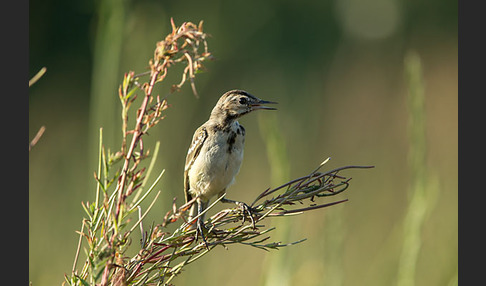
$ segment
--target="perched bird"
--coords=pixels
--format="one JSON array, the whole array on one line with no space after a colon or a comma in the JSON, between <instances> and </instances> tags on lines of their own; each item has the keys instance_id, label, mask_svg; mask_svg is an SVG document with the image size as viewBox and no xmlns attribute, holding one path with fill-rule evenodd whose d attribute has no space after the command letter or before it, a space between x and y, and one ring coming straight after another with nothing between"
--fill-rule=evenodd
<instances>
[{"instance_id":1,"label":"perched bird","mask_svg":"<svg viewBox=\"0 0 486 286\"><path fill-rule=\"evenodd\" d=\"M196 197L196 203L192 206L189 217L189 221L204 211L207 207L211 198L218 194L218 198L224 194L229 186L233 183L242 163L245 137L245 128L238 123L238 118L255 110L275 110L276 108L268 107L261 104L275 104L276 102L262 100L242 90L231 90L221 96L211 113L209 120L197 129L194 134L187 154L184 172L184 190L186 203ZM197 229L206 244L203 232L204 224L204 214L197 219ZM243 207L248 207L243 203L223 198L220 201L235 203Z\"/></svg>"}]
</instances>

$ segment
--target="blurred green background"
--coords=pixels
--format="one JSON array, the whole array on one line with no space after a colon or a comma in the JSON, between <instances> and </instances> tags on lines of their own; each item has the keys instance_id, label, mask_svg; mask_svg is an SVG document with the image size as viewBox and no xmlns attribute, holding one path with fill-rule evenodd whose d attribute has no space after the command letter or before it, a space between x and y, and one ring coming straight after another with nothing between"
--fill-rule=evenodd
<instances>
[{"instance_id":1,"label":"blurred green background","mask_svg":"<svg viewBox=\"0 0 486 286\"><path fill-rule=\"evenodd\" d=\"M194 98L188 85L168 98L171 105L166 117L150 134L146 145L162 142L155 172L166 171L158 187L163 193L146 224L162 219L175 196L182 203L182 175L186 152L194 130L208 118L211 109L221 94L233 88L244 89L261 98L279 102L278 111L252 114L239 120L247 129L245 159L236 182L229 191L228 198L249 201L262 191L308 173L327 157L333 158L324 168L330 169L345 165L376 165L372 170L352 170L343 174L353 178L350 189L333 200L348 198L346 203L298 216L271 220L269 226L277 226L273 239L284 243L306 238L306 242L271 253L243 246L220 247L190 266L172 282L179 285L456 285L458 267L457 182L457 122L458 68L457 1L340 0L328 1L144 1L82 1L34 0L29 2L29 77L45 66L48 72L29 90L29 139L33 138L41 126L47 127L44 135L29 154L29 280L35 285L59 285L71 270L83 214L81 201L93 200L95 192L93 174L97 166L98 129L104 127L106 149L117 150L121 136L117 90L125 72L132 70L138 73L146 70L155 46L170 30L170 16L178 26L185 21L198 22L203 19L205 32L212 34L208 46L217 60L206 63L207 71L196 78L200 99ZM420 59L421 66L411 65L420 83L409 85L406 59L411 52ZM180 79L176 76L155 92L167 96L168 85ZM415 89L419 104L409 97Z\"/></svg>"}]
</instances>

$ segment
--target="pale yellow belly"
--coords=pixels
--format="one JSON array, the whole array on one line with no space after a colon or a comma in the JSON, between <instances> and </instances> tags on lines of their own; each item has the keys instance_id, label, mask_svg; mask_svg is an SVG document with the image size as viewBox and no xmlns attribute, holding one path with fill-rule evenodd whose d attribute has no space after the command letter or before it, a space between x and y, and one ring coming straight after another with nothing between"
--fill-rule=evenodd
<instances>
[{"instance_id":1,"label":"pale yellow belly","mask_svg":"<svg viewBox=\"0 0 486 286\"><path fill-rule=\"evenodd\" d=\"M243 141L238 139L231 152L228 152L228 146L222 142L214 142L214 144L206 144L206 148L202 150L191 169L189 173L191 192L195 195L200 197L204 201L209 201L212 197L217 195L223 191L233 183L236 175L239 171L243 157Z\"/></svg>"}]
</instances>

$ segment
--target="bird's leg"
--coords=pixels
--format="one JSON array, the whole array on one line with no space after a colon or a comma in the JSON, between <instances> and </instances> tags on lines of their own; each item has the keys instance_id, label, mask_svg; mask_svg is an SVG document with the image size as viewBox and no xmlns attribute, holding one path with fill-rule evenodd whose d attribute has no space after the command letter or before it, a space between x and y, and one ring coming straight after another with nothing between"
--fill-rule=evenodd
<instances>
[{"instance_id":1,"label":"bird's leg","mask_svg":"<svg viewBox=\"0 0 486 286\"><path fill-rule=\"evenodd\" d=\"M231 203L235 204L241 208L242 210L248 214L252 223L252 227L255 228L255 222L252 213L252 208L247 205L246 203L229 199L226 199L224 196L221 200L221 202L226 203ZM219 194L220 197L224 195L225 193L225 191L224 191ZM243 222L245 221L244 219Z\"/></svg>"},{"instance_id":2,"label":"bird's leg","mask_svg":"<svg viewBox=\"0 0 486 286\"><path fill-rule=\"evenodd\" d=\"M202 213L204 209L203 202L202 203L199 199L197 202L197 211L198 213L196 234L196 240L197 242L198 233L199 233L207 249L209 250L209 247L204 235L204 231L206 230L207 231L206 227L204 225L204 213L202 216L201 213Z\"/></svg>"}]
</instances>

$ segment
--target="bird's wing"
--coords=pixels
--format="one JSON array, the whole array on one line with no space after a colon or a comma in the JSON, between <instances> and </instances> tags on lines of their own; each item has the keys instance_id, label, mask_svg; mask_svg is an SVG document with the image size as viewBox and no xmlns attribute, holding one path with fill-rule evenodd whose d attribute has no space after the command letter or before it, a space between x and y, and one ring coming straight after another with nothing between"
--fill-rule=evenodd
<instances>
[{"instance_id":1,"label":"bird's wing","mask_svg":"<svg viewBox=\"0 0 486 286\"><path fill-rule=\"evenodd\" d=\"M205 141L208 135L205 125L199 127L194 134L191 144L188 151L185 164L184 175L184 191L185 195L186 203L192 199L192 197L189 191L190 188L189 183L189 171L200 152Z\"/></svg>"}]
</instances>

